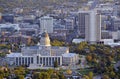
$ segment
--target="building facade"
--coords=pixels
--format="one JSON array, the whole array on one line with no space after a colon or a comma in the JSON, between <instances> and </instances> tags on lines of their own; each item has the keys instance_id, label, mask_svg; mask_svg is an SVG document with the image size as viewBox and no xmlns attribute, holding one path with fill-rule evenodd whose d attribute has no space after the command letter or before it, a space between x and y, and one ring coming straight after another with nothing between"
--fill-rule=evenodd
<instances>
[{"instance_id":1,"label":"building facade","mask_svg":"<svg viewBox=\"0 0 120 79\"><path fill-rule=\"evenodd\" d=\"M45 31L41 36L40 42L41 43L36 46L24 47L22 48L20 53L12 53L7 55L7 59L9 60L9 64L12 65L21 66L19 65L24 65L31 66L31 65L35 67L36 66L48 67L52 67L54 66L54 62L57 61L59 66L61 66L64 64L62 63L69 64L67 65L74 63L74 64L78 63L77 60L78 62L78 58L75 58L79 55L72 53L72 57L71 54L70 52L69 54L69 48L67 47L59 47L51 46L50 44L50 40L48 35ZM66 54L69 55L69 60L67 61L71 61L73 59L75 60L72 62L68 62L66 63L66 61L62 61L66 58Z\"/></svg>"},{"instance_id":2,"label":"building facade","mask_svg":"<svg viewBox=\"0 0 120 79\"><path fill-rule=\"evenodd\" d=\"M97 15L97 12L93 11L90 11L88 16L87 14L85 19L86 19L85 25L86 23L85 30L85 40L89 43L95 43L100 42L101 38L101 17L98 13Z\"/></svg>"},{"instance_id":3,"label":"building facade","mask_svg":"<svg viewBox=\"0 0 120 79\"><path fill-rule=\"evenodd\" d=\"M19 24L15 24L8 23L4 24L0 24L0 32L4 32L2 31L7 32L5 31L10 32L17 30L17 31L20 30Z\"/></svg>"},{"instance_id":4,"label":"building facade","mask_svg":"<svg viewBox=\"0 0 120 79\"><path fill-rule=\"evenodd\" d=\"M45 17L41 17L40 20L40 29L41 33L43 33L45 29L47 29L45 30L49 33L53 33L53 18L48 16L43 16Z\"/></svg>"},{"instance_id":5,"label":"building facade","mask_svg":"<svg viewBox=\"0 0 120 79\"><path fill-rule=\"evenodd\" d=\"M85 38L85 29L86 23L85 23L87 19L86 18L87 14L88 15L90 14L86 11L79 11L78 16L78 27L80 35L81 36Z\"/></svg>"},{"instance_id":6,"label":"building facade","mask_svg":"<svg viewBox=\"0 0 120 79\"><path fill-rule=\"evenodd\" d=\"M98 13L97 15L97 11L93 10L94 11L79 11L78 23L78 27L80 34L80 36L84 37L87 42L91 43L95 42L99 42L101 38L101 17Z\"/></svg>"},{"instance_id":7,"label":"building facade","mask_svg":"<svg viewBox=\"0 0 120 79\"><path fill-rule=\"evenodd\" d=\"M32 40L32 37L30 36L28 36L20 34L15 34L17 35L13 35L9 36L9 37L8 41L12 44L30 44Z\"/></svg>"}]
</instances>

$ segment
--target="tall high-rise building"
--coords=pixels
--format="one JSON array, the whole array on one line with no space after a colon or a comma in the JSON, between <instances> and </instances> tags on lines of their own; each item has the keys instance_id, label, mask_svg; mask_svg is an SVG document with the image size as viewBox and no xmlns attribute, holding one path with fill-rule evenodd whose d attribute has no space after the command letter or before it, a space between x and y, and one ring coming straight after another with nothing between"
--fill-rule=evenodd
<instances>
[{"instance_id":1,"label":"tall high-rise building","mask_svg":"<svg viewBox=\"0 0 120 79\"><path fill-rule=\"evenodd\" d=\"M90 14L89 13L88 11L79 11L78 18L78 25L79 35L84 38L85 38L85 30L86 22L85 24L86 20L86 16Z\"/></svg>"},{"instance_id":2,"label":"tall high-rise building","mask_svg":"<svg viewBox=\"0 0 120 79\"><path fill-rule=\"evenodd\" d=\"M94 11L90 11L88 16L86 16L86 18L88 22L85 23L89 23L88 24L85 29L85 38L87 42L92 43L100 42L101 38L101 15L100 14L96 14L98 13Z\"/></svg>"},{"instance_id":3,"label":"tall high-rise building","mask_svg":"<svg viewBox=\"0 0 120 79\"><path fill-rule=\"evenodd\" d=\"M42 34L45 30L49 33L53 33L53 18L48 16L44 16L40 18L40 30Z\"/></svg>"},{"instance_id":4,"label":"tall high-rise building","mask_svg":"<svg viewBox=\"0 0 120 79\"><path fill-rule=\"evenodd\" d=\"M93 43L100 42L101 36L101 17L98 13L97 15L97 12L93 10L94 11L80 11L79 14L79 27L78 25L80 32L80 34L84 36L82 37L85 37L85 40L90 43Z\"/></svg>"},{"instance_id":5,"label":"tall high-rise building","mask_svg":"<svg viewBox=\"0 0 120 79\"><path fill-rule=\"evenodd\" d=\"M120 6L119 2L116 1L113 7L113 15L116 16L120 16L120 8L119 10Z\"/></svg>"}]
</instances>

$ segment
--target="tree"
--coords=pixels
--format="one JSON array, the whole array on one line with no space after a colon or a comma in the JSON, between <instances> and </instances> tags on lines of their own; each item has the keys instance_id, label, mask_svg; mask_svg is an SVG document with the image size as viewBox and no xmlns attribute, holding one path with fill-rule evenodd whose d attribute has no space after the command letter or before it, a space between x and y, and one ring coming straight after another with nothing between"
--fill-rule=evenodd
<instances>
[{"instance_id":1,"label":"tree","mask_svg":"<svg viewBox=\"0 0 120 79\"><path fill-rule=\"evenodd\" d=\"M50 76L54 71L53 69L48 69L47 72Z\"/></svg>"},{"instance_id":2,"label":"tree","mask_svg":"<svg viewBox=\"0 0 120 79\"><path fill-rule=\"evenodd\" d=\"M65 79L65 76L62 74L57 75L59 76L59 79Z\"/></svg>"},{"instance_id":3,"label":"tree","mask_svg":"<svg viewBox=\"0 0 120 79\"><path fill-rule=\"evenodd\" d=\"M92 56L91 55L87 55L86 58L87 61L90 62L92 61Z\"/></svg>"},{"instance_id":4,"label":"tree","mask_svg":"<svg viewBox=\"0 0 120 79\"><path fill-rule=\"evenodd\" d=\"M39 74L39 78L37 79L50 79L50 75L46 72L42 72Z\"/></svg>"},{"instance_id":5,"label":"tree","mask_svg":"<svg viewBox=\"0 0 120 79\"><path fill-rule=\"evenodd\" d=\"M54 46L63 46L65 43L61 41L55 40L52 42L51 41L51 45Z\"/></svg>"},{"instance_id":6,"label":"tree","mask_svg":"<svg viewBox=\"0 0 120 79\"><path fill-rule=\"evenodd\" d=\"M59 79L58 75L54 74L52 74L51 77L51 79Z\"/></svg>"},{"instance_id":7,"label":"tree","mask_svg":"<svg viewBox=\"0 0 120 79\"><path fill-rule=\"evenodd\" d=\"M18 75L18 77L16 78L20 79L24 79L24 76L22 75Z\"/></svg>"},{"instance_id":8,"label":"tree","mask_svg":"<svg viewBox=\"0 0 120 79\"><path fill-rule=\"evenodd\" d=\"M40 77L38 75L40 74L35 72L33 74L33 79L38 79Z\"/></svg>"},{"instance_id":9,"label":"tree","mask_svg":"<svg viewBox=\"0 0 120 79\"><path fill-rule=\"evenodd\" d=\"M17 76L20 75L25 75L26 73L25 74L25 69L24 68L20 66L20 67L15 68L14 72Z\"/></svg>"},{"instance_id":10,"label":"tree","mask_svg":"<svg viewBox=\"0 0 120 79\"><path fill-rule=\"evenodd\" d=\"M96 50L97 49L93 46L90 46L89 48L92 53L95 49Z\"/></svg>"},{"instance_id":11,"label":"tree","mask_svg":"<svg viewBox=\"0 0 120 79\"><path fill-rule=\"evenodd\" d=\"M72 75L72 71L69 69L65 72L70 75L71 73Z\"/></svg>"},{"instance_id":12,"label":"tree","mask_svg":"<svg viewBox=\"0 0 120 79\"><path fill-rule=\"evenodd\" d=\"M0 74L0 79L3 79L4 74Z\"/></svg>"},{"instance_id":13,"label":"tree","mask_svg":"<svg viewBox=\"0 0 120 79\"><path fill-rule=\"evenodd\" d=\"M78 45L77 49L80 51L84 49L87 45L87 43L86 42L82 42Z\"/></svg>"},{"instance_id":14,"label":"tree","mask_svg":"<svg viewBox=\"0 0 120 79\"><path fill-rule=\"evenodd\" d=\"M111 78L115 78L116 75L114 71L112 71L111 73L110 71L110 76Z\"/></svg>"},{"instance_id":15,"label":"tree","mask_svg":"<svg viewBox=\"0 0 120 79\"><path fill-rule=\"evenodd\" d=\"M56 59L54 63L54 68L57 68L58 66L58 61Z\"/></svg>"},{"instance_id":16,"label":"tree","mask_svg":"<svg viewBox=\"0 0 120 79\"><path fill-rule=\"evenodd\" d=\"M87 79L91 79L86 75L84 75L84 78Z\"/></svg>"},{"instance_id":17,"label":"tree","mask_svg":"<svg viewBox=\"0 0 120 79\"><path fill-rule=\"evenodd\" d=\"M38 73L34 73L33 78L34 79L50 79L50 74L49 74L46 72L42 72Z\"/></svg>"},{"instance_id":18,"label":"tree","mask_svg":"<svg viewBox=\"0 0 120 79\"><path fill-rule=\"evenodd\" d=\"M16 70L13 72L17 75L21 74L22 73L18 70Z\"/></svg>"},{"instance_id":19,"label":"tree","mask_svg":"<svg viewBox=\"0 0 120 79\"><path fill-rule=\"evenodd\" d=\"M103 75L103 78L101 79L110 79L108 75Z\"/></svg>"},{"instance_id":20,"label":"tree","mask_svg":"<svg viewBox=\"0 0 120 79\"><path fill-rule=\"evenodd\" d=\"M89 75L89 79L93 79L93 72L89 72L88 77Z\"/></svg>"}]
</instances>

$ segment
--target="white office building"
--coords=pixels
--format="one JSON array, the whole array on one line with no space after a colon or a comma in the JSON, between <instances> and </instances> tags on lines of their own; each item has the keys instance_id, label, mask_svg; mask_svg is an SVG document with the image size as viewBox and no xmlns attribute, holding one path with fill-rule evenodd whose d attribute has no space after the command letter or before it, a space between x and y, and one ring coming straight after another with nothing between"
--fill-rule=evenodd
<instances>
[{"instance_id":1,"label":"white office building","mask_svg":"<svg viewBox=\"0 0 120 79\"><path fill-rule=\"evenodd\" d=\"M11 32L16 30L19 31L20 29L19 24L15 24L7 23L5 24L0 24L0 32L9 32L10 31Z\"/></svg>"},{"instance_id":2,"label":"white office building","mask_svg":"<svg viewBox=\"0 0 120 79\"><path fill-rule=\"evenodd\" d=\"M78 58L77 56L79 55L72 53L73 54L69 53L69 48L67 47L59 47L51 46L50 44L50 40L48 35L45 31L44 34L43 32L40 40L40 44L39 44L36 46L24 47L20 50L22 51L18 53L12 53L7 55L7 59L9 60L8 64L18 66L23 65L32 66L37 67L35 66L49 67L53 67L55 61L57 61L59 66L61 66L65 64L70 65L68 64L73 64L74 62L74 64L78 63ZM69 55L69 59L66 61L64 61L67 57L68 58ZM71 62L66 62L69 61Z\"/></svg>"},{"instance_id":3,"label":"white office building","mask_svg":"<svg viewBox=\"0 0 120 79\"><path fill-rule=\"evenodd\" d=\"M93 10L94 11L87 11L88 14L85 16L85 40L89 43L93 44L99 42L100 42L101 38L101 17L98 13L97 15L97 12Z\"/></svg>"},{"instance_id":4,"label":"white office building","mask_svg":"<svg viewBox=\"0 0 120 79\"><path fill-rule=\"evenodd\" d=\"M48 16L44 16L39 19L40 21L40 29L41 33L43 33L45 29L48 33L53 33L53 18Z\"/></svg>"}]
</instances>

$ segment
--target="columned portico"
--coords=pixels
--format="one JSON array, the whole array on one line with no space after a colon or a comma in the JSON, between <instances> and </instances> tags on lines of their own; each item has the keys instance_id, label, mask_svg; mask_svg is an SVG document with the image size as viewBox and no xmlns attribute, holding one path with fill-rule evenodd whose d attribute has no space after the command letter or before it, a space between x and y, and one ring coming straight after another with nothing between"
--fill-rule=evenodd
<instances>
[{"instance_id":1,"label":"columned portico","mask_svg":"<svg viewBox=\"0 0 120 79\"><path fill-rule=\"evenodd\" d=\"M53 66L55 61L57 60L58 61L58 65L62 65L62 57L60 56L42 56L38 55L34 57L34 61L35 59L37 60L33 62L38 65L42 65L46 67L49 66L51 66L49 67Z\"/></svg>"}]
</instances>

